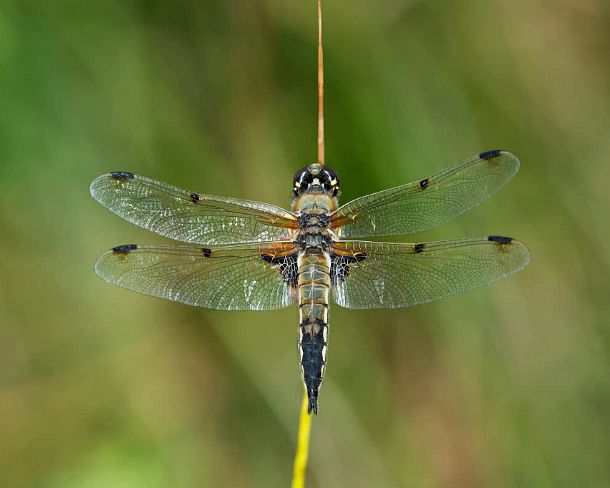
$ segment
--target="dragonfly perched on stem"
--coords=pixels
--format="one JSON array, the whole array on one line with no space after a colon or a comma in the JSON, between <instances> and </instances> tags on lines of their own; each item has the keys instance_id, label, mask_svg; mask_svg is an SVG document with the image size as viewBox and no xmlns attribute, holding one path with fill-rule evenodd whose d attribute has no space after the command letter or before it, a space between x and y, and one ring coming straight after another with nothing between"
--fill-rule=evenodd
<instances>
[{"instance_id":1,"label":"dragonfly perched on stem","mask_svg":"<svg viewBox=\"0 0 610 488\"><path fill-rule=\"evenodd\" d=\"M410 234L431 229L478 205L506 184L518 172L519 160L510 152L495 150L482 153L452 166L431 177L361 197L339 207L339 177L335 171L316 163L299 170L294 177L291 211L270 204L201 194L126 172L114 172L97 177L90 186L92 196L105 207L131 223L189 245L161 246L120 245L101 255L94 266L98 275L108 282L141 293L201 307L223 310L270 310L297 305L299 313L299 345L301 369L308 397L308 411L317 413L319 390L324 376L328 341L328 312L331 301L343 307L355 309L400 308L433 301L457 293L483 286L518 271L528 264L530 257L526 246L511 238L498 236L431 242L403 243L372 242L358 239Z\"/></svg>"}]
</instances>

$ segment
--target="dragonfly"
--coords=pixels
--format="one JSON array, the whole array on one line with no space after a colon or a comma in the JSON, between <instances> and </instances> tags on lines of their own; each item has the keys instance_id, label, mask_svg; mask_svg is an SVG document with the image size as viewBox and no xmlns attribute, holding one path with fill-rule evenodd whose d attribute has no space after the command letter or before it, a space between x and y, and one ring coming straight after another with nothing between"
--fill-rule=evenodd
<instances>
[{"instance_id":1,"label":"dragonfly","mask_svg":"<svg viewBox=\"0 0 610 488\"><path fill-rule=\"evenodd\" d=\"M408 243L378 242L362 239L411 234L431 229L478 205L506 184L519 170L520 160L509 151L494 150L484 152L456 164L430 177L361 197L339 206L340 183L337 173L328 167L315 163L299 170L294 176L291 211L266 203L197 193L128 172L112 172L95 178L90 187L91 194L100 204L129 222L187 245L147 246L131 244L117 246L99 257L94 270L105 281L143 294L210 309L263 311L298 305L300 367L308 399L308 412L317 414L319 392L326 370L330 303L351 309L393 309L421 304L486 285L520 270L528 264L531 255L525 245L509 237L495 235L444 241Z\"/></svg>"}]
</instances>

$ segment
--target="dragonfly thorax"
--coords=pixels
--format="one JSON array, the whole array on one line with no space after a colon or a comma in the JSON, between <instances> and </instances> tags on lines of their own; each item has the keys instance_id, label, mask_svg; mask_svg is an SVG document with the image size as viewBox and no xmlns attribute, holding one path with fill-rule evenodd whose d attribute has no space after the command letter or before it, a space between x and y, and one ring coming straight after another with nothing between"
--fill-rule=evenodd
<instances>
[{"instance_id":1,"label":"dragonfly thorax","mask_svg":"<svg viewBox=\"0 0 610 488\"><path fill-rule=\"evenodd\" d=\"M328 213L300 213L298 216L299 227L298 236L296 241L302 249L318 248L319 249L327 249L333 240L329 231L330 218Z\"/></svg>"},{"instance_id":2,"label":"dragonfly thorax","mask_svg":"<svg viewBox=\"0 0 610 488\"><path fill-rule=\"evenodd\" d=\"M323 212L324 213L300 213L298 216L299 227L303 229L312 227L317 228L327 228L330 222L330 218L327 213Z\"/></svg>"},{"instance_id":3,"label":"dragonfly thorax","mask_svg":"<svg viewBox=\"0 0 610 488\"><path fill-rule=\"evenodd\" d=\"M331 237L323 233L303 233L298 236L296 240L297 245L304 251L312 251L316 252L325 251L329 251L332 241Z\"/></svg>"}]
</instances>

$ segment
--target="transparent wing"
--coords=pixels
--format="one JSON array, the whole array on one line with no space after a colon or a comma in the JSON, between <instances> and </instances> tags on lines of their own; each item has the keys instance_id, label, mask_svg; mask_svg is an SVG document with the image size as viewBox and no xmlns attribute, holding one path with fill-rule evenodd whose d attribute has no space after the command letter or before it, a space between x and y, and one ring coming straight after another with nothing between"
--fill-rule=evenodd
<instances>
[{"instance_id":1,"label":"transparent wing","mask_svg":"<svg viewBox=\"0 0 610 488\"><path fill-rule=\"evenodd\" d=\"M519 160L509 152L496 150L480 154L457 164L429 178L407 184L358 198L342 206L331 215L331 224L340 238L355 238L396 235L404 235L431 229L459 215L482 202L506 184L518 172Z\"/></svg>"},{"instance_id":2,"label":"transparent wing","mask_svg":"<svg viewBox=\"0 0 610 488\"><path fill-rule=\"evenodd\" d=\"M492 236L482 238L432 242L419 244L381 243L358 241L338 242L333 250L333 257L331 269L332 295L335 302L344 307L358 309L389 308L399 308L432 301L454 294L486 285L522 269L528 264L530 256L526 247L517 241L505 237Z\"/></svg>"},{"instance_id":3,"label":"transparent wing","mask_svg":"<svg viewBox=\"0 0 610 488\"><path fill-rule=\"evenodd\" d=\"M192 305L222 310L269 310L281 308L294 303L294 288L297 277L296 254L292 254L294 243L270 243L266 245L242 245L201 248L171 246L159 247L148 247L132 245L118 246L99 257L95 265L96 273L107 282L144 294Z\"/></svg>"},{"instance_id":4,"label":"transparent wing","mask_svg":"<svg viewBox=\"0 0 610 488\"><path fill-rule=\"evenodd\" d=\"M175 240L198 244L227 244L249 242L260 242L291 239L289 230L298 227L296 218L292 213L270 204L198 194L147 178L129 173L110 173L96 178L92 183L90 189L92 196L102 205L126 220L134 224Z\"/></svg>"}]
</instances>

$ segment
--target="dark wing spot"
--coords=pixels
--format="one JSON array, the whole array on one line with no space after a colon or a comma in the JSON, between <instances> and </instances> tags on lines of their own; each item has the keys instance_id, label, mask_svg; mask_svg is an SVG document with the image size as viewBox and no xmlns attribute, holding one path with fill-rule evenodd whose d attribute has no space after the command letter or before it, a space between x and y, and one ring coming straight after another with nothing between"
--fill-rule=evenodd
<instances>
[{"instance_id":1,"label":"dark wing spot","mask_svg":"<svg viewBox=\"0 0 610 488\"><path fill-rule=\"evenodd\" d=\"M200 197L198 193L193 192L190 194L190 198L193 203L197 203L200 199Z\"/></svg>"},{"instance_id":2,"label":"dark wing spot","mask_svg":"<svg viewBox=\"0 0 610 488\"><path fill-rule=\"evenodd\" d=\"M420 253L424 250L425 246L425 244L421 243L417 243L419 244L415 244L414 248L414 252L416 253Z\"/></svg>"},{"instance_id":3,"label":"dark wing spot","mask_svg":"<svg viewBox=\"0 0 610 488\"><path fill-rule=\"evenodd\" d=\"M113 179L120 180L134 179L134 174L129 172L111 172L111 176Z\"/></svg>"},{"instance_id":4,"label":"dark wing spot","mask_svg":"<svg viewBox=\"0 0 610 488\"><path fill-rule=\"evenodd\" d=\"M209 248L202 248L201 250L204 256L206 257L210 257L212 253L212 250Z\"/></svg>"},{"instance_id":5,"label":"dark wing spot","mask_svg":"<svg viewBox=\"0 0 610 488\"><path fill-rule=\"evenodd\" d=\"M501 155L501 150L491 150L489 151L483 152L479 154L479 158L486 160L489 160L497 157Z\"/></svg>"},{"instance_id":6,"label":"dark wing spot","mask_svg":"<svg viewBox=\"0 0 610 488\"><path fill-rule=\"evenodd\" d=\"M272 265L277 265L285 283L293 287L296 287L298 283L298 276L297 253L293 253L295 254L279 257L275 257L269 254L261 254L261 258L268 263Z\"/></svg>"},{"instance_id":7,"label":"dark wing spot","mask_svg":"<svg viewBox=\"0 0 610 488\"><path fill-rule=\"evenodd\" d=\"M331 266L330 270L331 284L334 286L343 283L350 273L350 265L365 260L368 256L366 252L359 252L351 256L347 256L335 254L331 254Z\"/></svg>"},{"instance_id":8,"label":"dark wing spot","mask_svg":"<svg viewBox=\"0 0 610 488\"><path fill-rule=\"evenodd\" d=\"M427 178L422 180L419 183L419 185L422 190L427 188L429 183L429 179Z\"/></svg>"},{"instance_id":9,"label":"dark wing spot","mask_svg":"<svg viewBox=\"0 0 610 488\"><path fill-rule=\"evenodd\" d=\"M119 254L126 254L132 250L136 250L138 246L134 244L126 244L128 245L123 245L117 246L113 248L112 249L113 252Z\"/></svg>"},{"instance_id":10,"label":"dark wing spot","mask_svg":"<svg viewBox=\"0 0 610 488\"><path fill-rule=\"evenodd\" d=\"M488 241L495 242L501 244L509 244L514 240L510 237L498 236L488 236Z\"/></svg>"}]
</instances>

